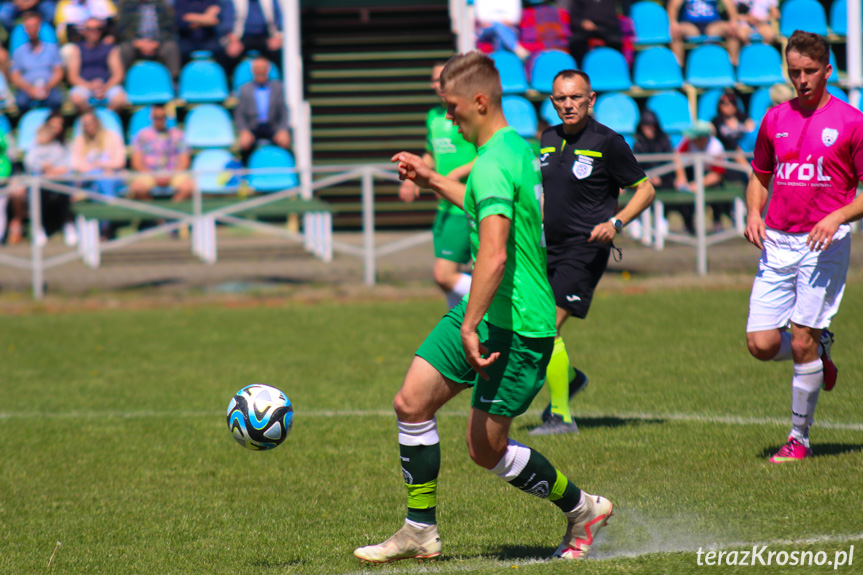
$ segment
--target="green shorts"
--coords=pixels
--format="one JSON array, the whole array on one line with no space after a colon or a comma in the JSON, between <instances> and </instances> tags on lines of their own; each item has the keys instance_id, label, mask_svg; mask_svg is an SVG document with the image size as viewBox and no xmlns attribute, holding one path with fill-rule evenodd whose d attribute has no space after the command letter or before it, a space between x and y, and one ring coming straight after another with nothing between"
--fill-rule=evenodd
<instances>
[{"instance_id":1,"label":"green shorts","mask_svg":"<svg viewBox=\"0 0 863 575\"><path fill-rule=\"evenodd\" d=\"M482 343L492 352L499 351L502 356L485 370L491 379L487 380L481 379L467 362L461 340L460 331L467 303L463 301L442 318L418 349L416 355L426 360L447 379L473 387L472 406L484 412L509 417L516 417L527 410L544 383L547 367L554 345L554 338L526 338L508 330L498 328L483 321L477 330Z\"/></svg>"},{"instance_id":2,"label":"green shorts","mask_svg":"<svg viewBox=\"0 0 863 575\"><path fill-rule=\"evenodd\" d=\"M470 236L470 231L467 219L462 212L454 211L450 208L441 206L438 210L432 229L434 240L434 247L435 257L459 263L466 264L471 261Z\"/></svg>"}]
</instances>

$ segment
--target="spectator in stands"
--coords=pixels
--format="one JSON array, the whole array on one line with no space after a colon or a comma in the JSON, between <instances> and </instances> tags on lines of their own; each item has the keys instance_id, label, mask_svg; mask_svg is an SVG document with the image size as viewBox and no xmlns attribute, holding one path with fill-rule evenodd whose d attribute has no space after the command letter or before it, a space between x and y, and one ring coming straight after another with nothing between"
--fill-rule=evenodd
<instances>
[{"instance_id":1,"label":"spectator in stands","mask_svg":"<svg viewBox=\"0 0 863 575\"><path fill-rule=\"evenodd\" d=\"M19 109L25 111L34 104L55 109L62 105L62 94L59 87L63 77L62 63L56 44L43 43L38 35L43 20L38 12L32 11L25 14L23 18L23 25L29 41L16 48L12 56L11 78L12 84L18 89L16 100Z\"/></svg>"},{"instance_id":2,"label":"spectator in stands","mask_svg":"<svg viewBox=\"0 0 863 575\"><path fill-rule=\"evenodd\" d=\"M594 45L604 45L619 51L623 50L623 38L617 11L617 2L613 0L573 0L570 9L570 19L571 33L569 41L570 54L576 59L577 63L581 64L586 53ZM622 14L628 17L630 4L629 0L622 0Z\"/></svg>"},{"instance_id":3,"label":"spectator in stands","mask_svg":"<svg viewBox=\"0 0 863 575\"><path fill-rule=\"evenodd\" d=\"M69 156L66 147L57 139L56 126L46 121L37 131L34 143L26 153L24 161L24 168L28 174L47 178L65 176L69 170ZM40 189L41 201L43 230L46 238L62 228L64 237L64 241L67 246L77 245L78 238L70 207L72 198L68 195L44 189Z\"/></svg>"},{"instance_id":4,"label":"spectator in stands","mask_svg":"<svg viewBox=\"0 0 863 575\"><path fill-rule=\"evenodd\" d=\"M179 75L181 65L179 47L176 40L176 28L173 8L167 0L119 0L117 6L119 14L116 24L116 39L120 43L122 62L127 71L137 59L157 60L166 66L172 78L176 79Z\"/></svg>"},{"instance_id":5,"label":"spectator in stands","mask_svg":"<svg viewBox=\"0 0 863 575\"><path fill-rule=\"evenodd\" d=\"M53 0L9 0L0 2L0 23L7 31L11 31L14 27L19 18L23 20L24 16L27 12L34 11L38 13L44 21L52 22L54 19L56 4Z\"/></svg>"},{"instance_id":6,"label":"spectator in stands","mask_svg":"<svg viewBox=\"0 0 863 575\"><path fill-rule=\"evenodd\" d=\"M721 0L726 12L728 20L722 20L718 5L720 0L668 0L667 7L670 25L670 31L672 39L671 48L677 57L680 64L684 66L684 39L703 35L716 36L724 38L731 62L736 66L738 62L739 48L738 31L738 17L734 0Z\"/></svg>"},{"instance_id":7,"label":"spectator in stands","mask_svg":"<svg viewBox=\"0 0 863 575\"><path fill-rule=\"evenodd\" d=\"M684 137L676 148L675 162L676 166L674 183L677 190L693 193L697 190L693 167L684 168L680 154L687 153L705 153L720 162L725 161L723 146L713 133L713 125L709 122L698 120L689 129L684 132ZM721 165L706 165L703 177L703 184L705 189L718 187L722 184L727 170ZM693 220L693 205L681 206L680 212L683 217L686 230L693 235L695 231ZM715 216L715 223L719 219Z\"/></svg>"},{"instance_id":8,"label":"spectator in stands","mask_svg":"<svg viewBox=\"0 0 863 575\"><path fill-rule=\"evenodd\" d=\"M286 149L290 147L291 140L288 128L288 114L284 99L281 80L269 79L271 64L264 56L258 56L251 63L253 81L241 86L238 104L234 111L234 119L238 134L238 142L241 149L243 163L246 164L258 140L269 140L276 145Z\"/></svg>"},{"instance_id":9,"label":"spectator in stands","mask_svg":"<svg viewBox=\"0 0 863 575\"><path fill-rule=\"evenodd\" d=\"M475 0L475 9L477 42L490 44L492 50L507 50L516 54L520 59L525 60L530 56L530 52L519 43L519 26L522 16L521 0Z\"/></svg>"},{"instance_id":10,"label":"spectator in stands","mask_svg":"<svg viewBox=\"0 0 863 575\"><path fill-rule=\"evenodd\" d=\"M87 111L80 117L81 127L80 131L74 139L71 147L70 162L71 167L76 173L89 176L100 176L90 184L95 192L113 197L117 197L122 180L114 176L126 167L126 156L124 143L120 135L104 127L96 114L92 111Z\"/></svg>"},{"instance_id":11,"label":"spectator in stands","mask_svg":"<svg viewBox=\"0 0 863 575\"><path fill-rule=\"evenodd\" d=\"M549 0L542 0L523 9L522 16L519 26L520 44L525 49L533 56L544 50L556 50L567 51L570 33L570 13Z\"/></svg>"},{"instance_id":12,"label":"spectator in stands","mask_svg":"<svg viewBox=\"0 0 863 575\"><path fill-rule=\"evenodd\" d=\"M753 121L740 106L737 94L732 90L726 90L718 100L716 115L712 120L715 134L726 152L737 152L734 161L747 168L747 173L733 171L728 175L727 180L748 181L748 175L749 161L744 157L744 153L739 144L744 135L756 129Z\"/></svg>"},{"instance_id":13,"label":"spectator in stands","mask_svg":"<svg viewBox=\"0 0 863 575\"><path fill-rule=\"evenodd\" d=\"M748 44L752 35L756 33L760 35L764 43L771 44L776 40L778 28L777 24L780 14L778 7L778 0L737 0L736 5L738 16L738 27L737 31L739 40L744 44Z\"/></svg>"},{"instance_id":14,"label":"spectator in stands","mask_svg":"<svg viewBox=\"0 0 863 575\"><path fill-rule=\"evenodd\" d=\"M108 31L108 24L117 14L116 5L110 0L60 0L57 6L54 19L56 32L60 44L77 43L84 41L83 29L89 19L97 19L105 29L105 35L109 42L113 42L113 38Z\"/></svg>"},{"instance_id":15,"label":"spectator in stands","mask_svg":"<svg viewBox=\"0 0 863 575\"><path fill-rule=\"evenodd\" d=\"M129 191L130 196L136 199L148 199L155 195L172 195L175 201L181 201L190 198L194 191L194 182L188 173L174 173L188 170L191 162L191 156L186 146L182 129L168 127L165 105L154 105L151 109L151 126L142 129L137 134L132 145L131 169L140 173L132 180Z\"/></svg>"},{"instance_id":16,"label":"spectator in stands","mask_svg":"<svg viewBox=\"0 0 863 575\"><path fill-rule=\"evenodd\" d=\"M225 14L223 19L224 25L229 31L223 40L226 56L236 62L244 53L254 50L266 55L270 60L275 62L279 61L283 41L281 29L281 12L279 2L275 0L224 0L223 7Z\"/></svg>"},{"instance_id":17,"label":"spectator in stands","mask_svg":"<svg viewBox=\"0 0 863 575\"><path fill-rule=\"evenodd\" d=\"M656 115L651 110L645 110L642 114L636 129L635 139L633 150L635 154L654 154L665 153L670 154L674 151L670 140L662 128ZM665 188L672 188L674 184L674 174L669 172L661 176L649 176L650 182L656 189ZM667 161L643 162L638 162L644 170L668 163Z\"/></svg>"},{"instance_id":18,"label":"spectator in stands","mask_svg":"<svg viewBox=\"0 0 863 575\"><path fill-rule=\"evenodd\" d=\"M127 105L127 97L122 85L125 74L120 54L120 49L112 43L107 43L103 37L103 22L95 18L87 19L83 29L84 41L71 46L67 63L68 80L71 87L69 98L79 111L89 110L91 98L98 104L106 104L110 109L117 110Z\"/></svg>"},{"instance_id":19,"label":"spectator in stands","mask_svg":"<svg viewBox=\"0 0 863 575\"><path fill-rule=\"evenodd\" d=\"M180 52L183 62L188 62L193 51L200 50L210 51L216 59L221 59L223 49L220 40L219 28L220 22L221 5L219 0L174 0L174 7L178 32Z\"/></svg>"}]
</instances>

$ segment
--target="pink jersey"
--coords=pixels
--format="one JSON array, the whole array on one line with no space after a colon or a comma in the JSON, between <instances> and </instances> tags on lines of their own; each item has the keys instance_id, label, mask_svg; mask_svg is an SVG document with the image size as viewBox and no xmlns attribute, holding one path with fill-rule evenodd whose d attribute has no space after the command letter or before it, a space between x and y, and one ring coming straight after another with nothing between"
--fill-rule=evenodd
<instances>
[{"instance_id":1,"label":"pink jersey","mask_svg":"<svg viewBox=\"0 0 863 575\"><path fill-rule=\"evenodd\" d=\"M773 191L765 223L770 228L791 233L808 233L824 216L854 201L858 181L863 177L863 113L832 96L825 106L812 112L801 109L795 99L768 110L762 122L757 139L752 166L756 172L774 175Z\"/></svg>"}]
</instances>

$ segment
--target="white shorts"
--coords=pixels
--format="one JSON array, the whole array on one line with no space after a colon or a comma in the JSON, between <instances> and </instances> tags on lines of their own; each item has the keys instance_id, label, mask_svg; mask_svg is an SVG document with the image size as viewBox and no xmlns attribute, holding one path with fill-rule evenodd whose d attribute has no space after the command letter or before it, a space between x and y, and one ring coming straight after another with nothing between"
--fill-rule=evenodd
<instances>
[{"instance_id":1,"label":"white shorts","mask_svg":"<svg viewBox=\"0 0 863 575\"><path fill-rule=\"evenodd\" d=\"M807 234L794 234L768 229L757 273L752 288L747 326L747 333L786 327L789 321L798 325L819 329L827 328L839 308L845 288L847 272L849 266L851 238L849 225L841 225L827 250L811 252L806 244Z\"/></svg>"}]
</instances>

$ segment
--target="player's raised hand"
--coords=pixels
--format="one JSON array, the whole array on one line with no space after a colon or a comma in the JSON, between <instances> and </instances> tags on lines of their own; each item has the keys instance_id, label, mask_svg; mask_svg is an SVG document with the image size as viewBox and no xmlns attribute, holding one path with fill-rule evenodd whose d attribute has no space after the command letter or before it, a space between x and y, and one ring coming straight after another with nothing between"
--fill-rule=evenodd
<instances>
[{"instance_id":1,"label":"player's raised hand","mask_svg":"<svg viewBox=\"0 0 863 575\"><path fill-rule=\"evenodd\" d=\"M461 333L462 342L468 363L472 366L479 376L488 381L490 377L486 374L485 369L494 363L500 356L500 352L494 352L490 354L488 349L479 341L479 336L475 330L467 333L463 331ZM482 356L487 355L487 357Z\"/></svg>"},{"instance_id":2,"label":"player's raised hand","mask_svg":"<svg viewBox=\"0 0 863 575\"><path fill-rule=\"evenodd\" d=\"M432 171L420 156L406 152L401 152L392 156L391 161L397 164L397 168L400 179L413 181L420 187L429 187L429 180L432 175Z\"/></svg>"},{"instance_id":3,"label":"player's raised hand","mask_svg":"<svg viewBox=\"0 0 863 575\"><path fill-rule=\"evenodd\" d=\"M831 243L834 236L842 222L832 214L830 214L817 223L808 234L806 243L811 251L822 251L827 249Z\"/></svg>"},{"instance_id":4,"label":"player's raised hand","mask_svg":"<svg viewBox=\"0 0 863 575\"><path fill-rule=\"evenodd\" d=\"M399 191L399 198L406 203L411 203L420 196L420 188L412 180L404 180L400 186Z\"/></svg>"},{"instance_id":5,"label":"player's raised hand","mask_svg":"<svg viewBox=\"0 0 863 575\"><path fill-rule=\"evenodd\" d=\"M747 224L744 233L745 238L759 249L763 249L763 241L766 237L766 227L760 214L751 212L747 218Z\"/></svg>"}]
</instances>

